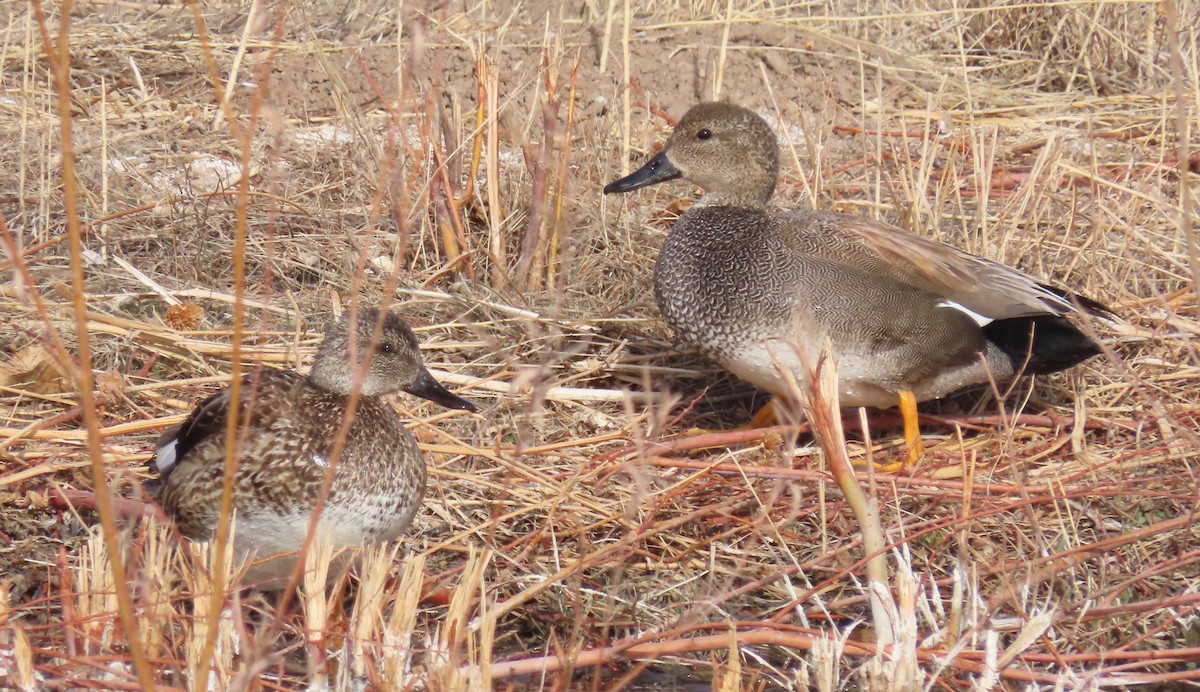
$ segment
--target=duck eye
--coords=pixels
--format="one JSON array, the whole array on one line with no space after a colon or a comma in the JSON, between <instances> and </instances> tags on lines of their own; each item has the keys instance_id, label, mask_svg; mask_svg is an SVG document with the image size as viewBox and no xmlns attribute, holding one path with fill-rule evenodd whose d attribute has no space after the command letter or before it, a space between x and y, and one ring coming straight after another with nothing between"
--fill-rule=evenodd
<instances>
[{"instance_id":1,"label":"duck eye","mask_svg":"<svg viewBox=\"0 0 1200 692\"><path fill-rule=\"evenodd\" d=\"M396 349L393 344L389 343L381 343L378 348L379 352L383 353L388 354L394 353Z\"/></svg>"},{"instance_id":2,"label":"duck eye","mask_svg":"<svg viewBox=\"0 0 1200 692\"><path fill-rule=\"evenodd\" d=\"M707 140L711 138L713 133L709 129L705 128L698 131L696 135L697 139L703 140Z\"/></svg>"}]
</instances>

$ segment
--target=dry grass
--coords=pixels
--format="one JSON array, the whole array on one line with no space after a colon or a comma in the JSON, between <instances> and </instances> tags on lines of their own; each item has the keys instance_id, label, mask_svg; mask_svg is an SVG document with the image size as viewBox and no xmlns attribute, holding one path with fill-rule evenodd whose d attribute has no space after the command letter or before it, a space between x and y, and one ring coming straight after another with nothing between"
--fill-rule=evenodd
<instances>
[{"instance_id":1,"label":"dry grass","mask_svg":"<svg viewBox=\"0 0 1200 692\"><path fill-rule=\"evenodd\" d=\"M1064 687L1200 683L1200 542L1193 518L1200 492L1200 366L1195 215L1200 5L1077 0L1055 3L870 3L835 1L774 7L769 3L337 3L202 5L202 23L186 6L80 2L69 14L69 83L56 80L45 42L58 45L62 5L9 5L0 38L0 233L4 246L0 547L0 685L16 687L225 687L664 689ZM995 396L985 390L924 406L935 460L923 475L862 478L879 518L886 576L869 580L860 524L806 431L682 434L693 426L745 422L754 394L695 356L673 349L648 290L655 251L687 193L674 184L626 199L603 199L599 187L638 162L692 102L717 95L771 114L790 145L779 203L841 209L895 223L1067 284L1114 307L1124 322L1095 325L1110 351L1078 370ZM228 590L213 604L207 547L187 545L143 512L138 490L155 436L243 364L301 365L336 302L388 295L418 324L433 369L484 407L482 416L452 415L404 400L431 463L431 487L422 516L400 548L373 552L353 588L296 596L291 607ZM858 460L896 453L895 418L846 412L848 441L830 448ZM71 260L82 261L82 294L73 283ZM71 150L59 125L70 110Z\"/></svg>"}]
</instances>

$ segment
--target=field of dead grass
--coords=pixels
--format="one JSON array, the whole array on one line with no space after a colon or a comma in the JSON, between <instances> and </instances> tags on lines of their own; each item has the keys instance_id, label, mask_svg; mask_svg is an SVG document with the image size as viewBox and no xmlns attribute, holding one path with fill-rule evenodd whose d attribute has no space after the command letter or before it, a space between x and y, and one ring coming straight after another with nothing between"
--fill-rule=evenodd
<instances>
[{"instance_id":1,"label":"field of dead grass","mask_svg":"<svg viewBox=\"0 0 1200 692\"><path fill-rule=\"evenodd\" d=\"M1200 684L1200 542L1194 516L1200 496L1200 324L1194 200L1199 171L1198 3L1071 0L1056 3L654 2L317 3L72 4L9 3L0 37L0 239L4 244L0 355L0 686L26 688L639 689L1056 689ZM931 457L916 475L861 474L882 529L866 533L825 465L830 454L861 460L899 452L895 416L846 411L847 440L817 445L806 428L699 434L693 428L743 424L763 397L672 342L650 295L655 250L692 193L679 183L611 200L599 188L643 160L691 103L717 96L768 116L787 145L779 204L836 209L881 219L1038 274L1109 304L1122 319L1094 325L1107 352L1071 373L922 405ZM406 540L366 558L358 585L330 593L302 590L289 603L229 588L214 593L206 546L186 545L147 510L140 488L156 435L242 367L305 365L325 321L348 300L391 300L415 323L437 376L482 406L477 417L398 400L427 451L432 475L425 507Z\"/></svg>"}]
</instances>

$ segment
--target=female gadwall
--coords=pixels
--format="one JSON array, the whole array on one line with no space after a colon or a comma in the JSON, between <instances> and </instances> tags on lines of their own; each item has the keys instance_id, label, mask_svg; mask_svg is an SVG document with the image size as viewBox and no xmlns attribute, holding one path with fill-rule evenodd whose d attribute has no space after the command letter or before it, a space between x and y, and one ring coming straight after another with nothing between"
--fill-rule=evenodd
<instances>
[{"instance_id":1,"label":"female gadwall","mask_svg":"<svg viewBox=\"0 0 1200 692\"><path fill-rule=\"evenodd\" d=\"M247 582L274 587L294 569L295 557L266 559L302 549L326 474L335 462L335 445L356 388L359 394L317 526L335 549L392 540L408 528L423 498L427 470L418 445L383 397L402 390L450 408L474 411L475 406L439 385L423 366L415 333L400 317L371 307L335 323L327 332L308 377L290 371L262 370L245 378L240 395L237 466L233 480L232 505L236 511L235 558L240 561L255 560L246 576ZM184 535L197 541L213 538L218 524L226 451L226 426L232 402L228 388L202 401L182 424L163 432L153 464L160 476L150 489Z\"/></svg>"},{"instance_id":2,"label":"female gadwall","mask_svg":"<svg viewBox=\"0 0 1200 692\"><path fill-rule=\"evenodd\" d=\"M803 362L814 363L828 338L838 363L840 403L846 406L901 407L910 464L923 453L917 425L916 402L943 396L963 387L1021 373L1047 373L1070 367L1100 352L1097 345L1064 317L1082 310L1103 316L1109 311L1094 301L1046 285L1019 271L881 223L835 212L767 210L778 175L778 147L775 135L763 119L751 111L726 103L701 103L686 113L661 151L637 171L604 187L604 193L626 192L683 176L706 192L675 224L664 243L653 272L657 304L682 341L697 347L739 377L784 398L790 390L778 367L803 375Z\"/></svg>"}]
</instances>

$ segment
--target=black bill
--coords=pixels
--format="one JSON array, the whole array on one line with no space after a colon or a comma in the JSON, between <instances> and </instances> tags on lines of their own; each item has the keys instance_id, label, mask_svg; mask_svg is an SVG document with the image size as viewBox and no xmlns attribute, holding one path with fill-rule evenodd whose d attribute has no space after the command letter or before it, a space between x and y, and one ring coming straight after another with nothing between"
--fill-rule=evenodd
<instances>
[{"instance_id":1,"label":"black bill","mask_svg":"<svg viewBox=\"0 0 1200 692\"><path fill-rule=\"evenodd\" d=\"M473 403L458 396L447 389L434 379L427 370L422 369L412 383L403 388L408 393L428 400L448 408L474 412L478 409Z\"/></svg>"},{"instance_id":2,"label":"black bill","mask_svg":"<svg viewBox=\"0 0 1200 692\"><path fill-rule=\"evenodd\" d=\"M603 192L607 194L629 192L647 186L681 177L681 173L669 160L664 149L644 164L641 168L627 176L614 181L605 186Z\"/></svg>"}]
</instances>

